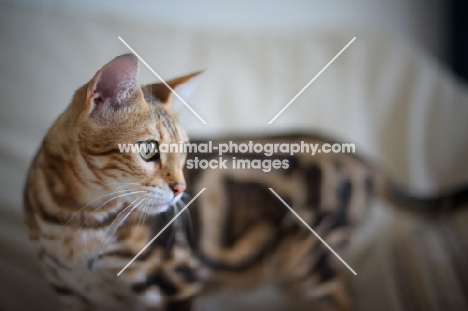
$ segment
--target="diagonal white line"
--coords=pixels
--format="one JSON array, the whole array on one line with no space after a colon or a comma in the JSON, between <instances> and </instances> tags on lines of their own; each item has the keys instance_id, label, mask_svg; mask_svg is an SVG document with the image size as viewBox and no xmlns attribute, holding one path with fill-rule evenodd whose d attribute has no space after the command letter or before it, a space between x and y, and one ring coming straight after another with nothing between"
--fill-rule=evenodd
<instances>
[{"instance_id":1,"label":"diagonal white line","mask_svg":"<svg viewBox=\"0 0 468 311\"><path fill-rule=\"evenodd\" d=\"M136 53L134 49L129 46L119 35L118 38L134 55L138 57L141 62L162 82L166 87L168 87L171 92L189 109L194 115L198 117L201 122L206 125L207 123L193 110L191 106L189 106L186 102L179 94L175 92L175 90L168 85L147 63Z\"/></svg>"},{"instance_id":2,"label":"diagonal white line","mask_svg":"<svg viewBox=\"0 0 468 311\"><path fill-rule=\"evenodd\" d=\"M357 273L339 256L322 238L304 221L287 203L271 188L268 189L288 208L305 226L323 243L340 261L355 275L357 275Z\"/></svg>"},{"instance_id":3,"label":"diagonal white line","mask_svg":"<svg viewBox=\"0 0 468 311\"><path fill-rule=\"evenodd\" d=\"M270 124L294 102L310 85L311 84L324 72L328 67L330 65L350 46L356 38L355 36L334 58L307 84L307 85L300 90L300 92L293 97L280 112L278 112L276 116L271 120L267 123Z\"/></svg>"},{"instance_id":4,"label":"diagonal white line","mask_svg":"<svg viewBox=\"0 0 468 311\"><path fill-rule=\"evenodd\" d=\"M116 275L118 276L128 268L136 259L138 257L146 250L149 245L153 243L162 233L166 229L181 215L200 194L206 190L206 188L203 188L183 209L177 213L174 217L157 235L145 245L141 251Z\"/></svg>"}]
</instances>

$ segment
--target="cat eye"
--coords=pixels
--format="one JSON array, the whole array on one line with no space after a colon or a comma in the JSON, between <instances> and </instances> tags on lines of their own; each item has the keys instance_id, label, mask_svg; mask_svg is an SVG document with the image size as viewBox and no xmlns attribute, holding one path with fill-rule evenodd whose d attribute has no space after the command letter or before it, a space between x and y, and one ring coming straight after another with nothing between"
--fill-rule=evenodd
<instances>
[{"instance_id":1,"label":"cat eye","mask_svg":"<svg viewBox=\"0 0 468 311\"><path fill-rule=\"evenodd\" d=\"M152 140L147 140L149 141L140 142L139 145L139 152L141 157L146 161L156 160L159 159L159 146L157 142Z\"/></svg>"}]
</instances>

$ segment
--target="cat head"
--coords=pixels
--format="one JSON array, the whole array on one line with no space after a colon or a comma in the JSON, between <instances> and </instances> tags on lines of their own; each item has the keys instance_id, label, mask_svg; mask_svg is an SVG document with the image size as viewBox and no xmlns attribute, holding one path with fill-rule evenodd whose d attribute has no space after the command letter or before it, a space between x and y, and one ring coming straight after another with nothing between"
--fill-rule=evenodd
<instances>
[{"instance_id":1,"label":"cat head","mask_svg":"<svg viewBox=\"0 0 468 311\"><path fill-rule=\"evenodd\" d=\"M169 153L158 152L158 146L162 144L177 144L188 141L188 137L175 118L175 105L180 104L170 89L163 83L140 86L138 82L138 59L132 54L126 54L115 58L99 70L87 85L83 87L80 96L76 95L72 103L72 110L77 111L73 130L86 166L87 177L106 189L126 189L137 193L127 198L146 198L147 213L157 213L165 210L179 199L186 187L183 172L185 154L177 152ZM183 98L187 98L192 90L195 78L200 73L195 73L167 81L168 85Z\"/></svg>"}]
</instances>

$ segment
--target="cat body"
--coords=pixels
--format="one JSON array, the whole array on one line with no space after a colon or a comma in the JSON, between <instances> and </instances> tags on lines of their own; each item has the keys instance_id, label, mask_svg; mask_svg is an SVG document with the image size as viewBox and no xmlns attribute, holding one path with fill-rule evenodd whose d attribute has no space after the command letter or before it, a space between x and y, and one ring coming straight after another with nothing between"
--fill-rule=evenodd
<instances>
[{"instance_id":1,"label":"cat body","mask_svg":"<svg viewBox=\"0 0 468 311\"><path fill-rule=\"evenodd\" d=\"M358 156L350 154L297 154L293 156L277 153L270 158L288 162L286 167L265 172L257 169L233 168L236 158L259 158L258 154L225 154L226 169L184 169L185 160L218 158L217 154L156 153L146 150L135 153L122 153L117 144L141 144L148 146L189 141L186 133L176 121L172 106L175 100L165 84L156 84L140 87L137 80L138 62L132 54L118 57L99 70L90 82L77 90L70 105L51 127L31 165L24 194L24 202L30 237L42 262L47 279L59 296L64 310L191 310L197 297L223 287L243 290L264 283L273 283L299 299L314 305L317 301L331 310L348 310L352 308L352 298L345 280L352 274L288 209L268 188L273 190L339 254L343 253L374 198L382 198L407 209L433 214L442 208L453 209L468 201L468 191L462 190L434 198L424 199L411 196L385 178ZM294 135L219 140L215 143L232 141L239 143L253 140L260 143L301 142L324 144L330 141L298 133ZM184 94L196 73L167 82L180 94ZM190 196L194 197L206 188L174 222L165 227L187 203Z\"/></svg>"}]
</instances>

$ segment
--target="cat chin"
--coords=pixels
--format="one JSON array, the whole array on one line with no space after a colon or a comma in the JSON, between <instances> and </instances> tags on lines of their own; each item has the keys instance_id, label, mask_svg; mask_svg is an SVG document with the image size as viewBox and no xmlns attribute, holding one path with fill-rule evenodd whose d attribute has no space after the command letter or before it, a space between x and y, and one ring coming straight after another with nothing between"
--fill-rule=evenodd
<instances>
[{"instance_id":1,"label":"cat chin","mask_svg":"<svg viewBox=\"0 0 468 311\"><path fill-rule=\"evenodd\" d=\"M154 215L162 213L170 209L172 205L168 204L157 204L153 205L148 206L148 208L143 212L150 215Z\"/></svg>"},{"instance_id":2,"label":"cat chin","mask_svg":"<svg viewBox=\"0 0 468 311\"><path fill-rule=\"evenodd\" d=\"M173 199L166 203L155 203L147 205L145 209L144 213L148 214L153 215L165 212L170 209L174 207L177 202L182 198L183 194L176 195Z\"/></svg>"}]
</instances>

